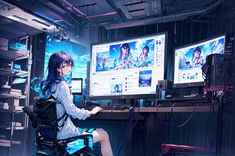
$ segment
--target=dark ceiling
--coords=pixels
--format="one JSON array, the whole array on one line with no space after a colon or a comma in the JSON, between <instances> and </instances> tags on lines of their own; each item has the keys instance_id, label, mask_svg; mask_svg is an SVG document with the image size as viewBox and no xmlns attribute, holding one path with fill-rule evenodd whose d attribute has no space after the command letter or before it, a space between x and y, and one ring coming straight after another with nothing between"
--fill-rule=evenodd
<instances>
[{"instance_id":1,"label":"dark ceiling","mask_svg":"<svg viewBox=\"0 0 235 156\"><path fill-rule=\"evenodd\" d=\"M147 22L151 19L157 19L161 17L169 17L168 21L179 20L176 18L186 18L197 15L204 14L213 9L221 3L222 3L222 0L157 0L5 0L7 1L37 15L45 18L53 22L65 27L69 25L72 26L74 22L81 24L100 25L109 28L118 24L124 23L122 27L125 27L125 23L130 24L135 22L139 22L143 21Z\"/></svg>"},{"instance_id":2,"label":"dark ceiling","mask_svg":"<svg viewBox=\"0 0 235 156\"><path fill-rule=\"evenodd\" d=\"M3 0L21 8L28 12L32 13L53 23L65 29L76 29L77 27L102 26L108 29L122 28L136 26L144 25L177 21L186 19L191 18L201 17L207 14L213 10L218 6L222 4L223 0L156 0Z\"/></svg>"}]
</instances>

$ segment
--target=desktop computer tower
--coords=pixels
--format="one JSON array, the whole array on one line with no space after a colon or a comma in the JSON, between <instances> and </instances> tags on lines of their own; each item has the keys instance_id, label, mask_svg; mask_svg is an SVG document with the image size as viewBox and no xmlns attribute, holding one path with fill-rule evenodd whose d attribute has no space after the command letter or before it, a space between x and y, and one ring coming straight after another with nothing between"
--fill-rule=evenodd
<instances>
[{"instance_id":1,"label":"desktop computer tower","mask_svg":"<svg viewBox=\"0 0 235 156\"><path fill-rule=\"evenodd\" d=\"M231 60L229 56L228 55L220 54L211 54L206 58L206 62L204 66L203 64L202 70L205 75L206 79L205 80L205 86L207 87L224 85L228 85L231 83L232 71L228 71L231 70Z\"/></svg>"},{"instance_id":2,"label":"desktop computer tower","mask_svg":"<svg viewBox=\"0 0 235 156\"><path fill-rule=\"evenodd\" d=\"M172 84L172 81L166 80L160 80L159 79L158 84L156 87L156 95L157 99L162 99L171 98L173 93L172 86L173 82Z\"/></svg>"}]
</instances>

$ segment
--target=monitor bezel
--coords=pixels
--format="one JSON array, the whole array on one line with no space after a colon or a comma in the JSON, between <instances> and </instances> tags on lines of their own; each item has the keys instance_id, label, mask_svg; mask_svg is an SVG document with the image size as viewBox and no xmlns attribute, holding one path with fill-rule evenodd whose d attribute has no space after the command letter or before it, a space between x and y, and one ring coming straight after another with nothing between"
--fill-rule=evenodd
<instances>
[{"instance_id":1,"label":"monitor bezel","mask_svg":"<svg viewBox=\"0 0 235 156\"><path fill-rule=\"evenodd\" d=\"M200 40L200 41L189 44L188 44L174 48L174 54L173 69L173 88L183 88L198 87L204 87L204 81L200 82L183 83L175 83L175 60L176 62L175 58L176 60L175 56L176 50L192 46L198 44L212 40L217 38L225 36L224 37L225 41L224 42L224 52L225 54L226 40L226 33L223 33L221 34L207 38L208 39Z\"/></svg>"},{"instance_id":2,"label":"monitor bezel","mask_svg":"<svg viewBox=\"0 0 235 156\"><path fill-rule=\"evenodd\" d=\"M82 78L72 78L72 82L73 80L81 81L81 92L79 93L76 92L74 93L72 92L72 88L71 88L71 94L73 94L73 95L82 95L83 92L83 79ZM72 87L72 86L71 86Z\"/></svg>"},{"instance_id":3,"label":"monitor bezel","mask_svg":"<svg viewBox=\"0 0 235 156\"><path fill-rule=\"evenodd\" d=\"M157 33L145 35L133 37L128 38L124 38L110 41L104 42L100 42L92 43L90 49L90 67L91 69L92 59L92 47L96 45L112 43L113 42L117 42L124 41L141 38L148 37L152 36L165 35L165 42L164 59L164 66L163 79L166 79L166 74L167 70L166 69L167 61L166 57L167 53L168 37L168 33L166 32L160 32L162 33ZM156 92L152 94L142 94L124 95L118 95L100 96L91 96L90 92L91 84L91 78L92 70L90 70L89 77L89 99L95 100L106 99L111 99L109 100L116 99L136 99L151 98L155 98L156 96Z\"/></svg>"}]
</instances>

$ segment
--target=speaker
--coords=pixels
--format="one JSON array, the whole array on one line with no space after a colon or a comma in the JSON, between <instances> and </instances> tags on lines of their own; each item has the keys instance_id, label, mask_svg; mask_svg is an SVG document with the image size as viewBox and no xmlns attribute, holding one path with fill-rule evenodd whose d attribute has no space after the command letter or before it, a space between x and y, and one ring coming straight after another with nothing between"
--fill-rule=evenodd
<instances>
[{"instance_id":1,"label":"speaker","mask_svg":"<svg viewBox=\"0 0 235 156\"><path fill-rule=\"evenodd\" d=\"M172 92L173 94L172 89L172 83L173 85L172 81L166 80L159 80L158 83L156 90L156 93L157 99L162 99L171 98L172 96Z\"/></svg>"},{"instance_id":2,"label":"speaker","mask_svg":"<svg viewBox=\"0 0 235 156\"><path fill-rule=\"evenodd\" d=\"M172 89L172 83L173 85L172 81L166 80L159 80L158 83L158 90L161 90L159 91L164 90L168 90Z\"/></svg>"}]
</instances>

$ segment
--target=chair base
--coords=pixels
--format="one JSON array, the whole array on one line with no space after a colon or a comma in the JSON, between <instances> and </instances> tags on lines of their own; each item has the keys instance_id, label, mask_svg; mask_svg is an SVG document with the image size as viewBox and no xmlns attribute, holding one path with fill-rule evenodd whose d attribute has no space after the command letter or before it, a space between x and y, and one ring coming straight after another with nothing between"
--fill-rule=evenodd
<instances>
[{"instance_id":1,"label":"chair base","mask_svg":"<svg viewBox=\"0 0 235 156\"><path fill-rule=\"evenodd\" d=\"M36 155L37 156L71 156L66 152L60 151L57 149L50 149L50 147L46 148L48 147L45 147L41 148L37 148ZM86 148L83 148L85 149L80 149L82 150L78 151L71 155L72 156L98 156L97 154L93 153L94 152Z\"/></svg>"}]
</instances>

